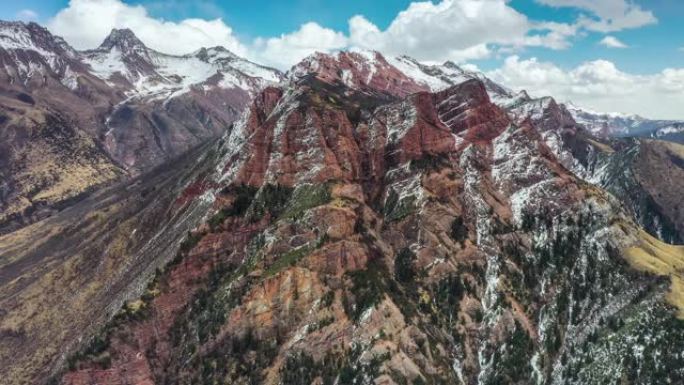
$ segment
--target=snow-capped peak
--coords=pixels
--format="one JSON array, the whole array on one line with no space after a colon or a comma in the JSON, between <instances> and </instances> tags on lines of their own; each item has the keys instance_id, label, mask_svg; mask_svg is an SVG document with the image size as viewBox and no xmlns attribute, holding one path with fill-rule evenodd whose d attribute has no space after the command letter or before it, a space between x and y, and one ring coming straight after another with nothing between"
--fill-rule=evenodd
<instances>
[{"instance_id":1,"label":"snow-capped peak","mask_svg":"<svg viewBox=\"0 0 684 385\"><path fill-rule=\"evenodd\" d=\"M142 41L135 35L133 31L127 28L122 29L113 29L98 48L98 50L107 51L111 50L115 48L125 53L137 52L136 53L146 52L148 49Z\"/></svg>"},{"instance_id":2,"label":"snow-capped peak","mask_svg":"<svg viewBox=\"0 0 684 385\"><path fill-rule=\"evenodd\" d=\"M71 57L75 56L76 51L70 46L60 37L52 35L47 29L33 22L28 23L13 21L9 22L5 21L0 21L0 48L7 50L23 50L36 52L44 56L65 55Z\"/></svg>"},{"instance_id":3,"label":"snow-capped peak","mask_svg":"<svg viewBox=\"0 0 684 385\"><path fill-rule=\"evenodd\" d=\"M0 21L0 52L4 52L5 56L4 63L2 70L9 77L11 82L18 81L25 85L31 83L35 86L43 86L48 78L56 79L64 85L73 89L77 86L77 78L82 66L78 62L78 53L61 38L53 35L45 28L35 23L11 22Z\"/></svg>"},{"instance_id":4,"label":"snow-capped peak","mask_svg":"<svg viewBox=\"0 0 684 385\"><path fill-rule=\"evenodd\" d=\"M638 136L655 137L659 138L666 135L678 133L684 123L680 121L662 120L651 120L635 114L615 113L617 112L610 113L598 112L585 107L580 107L571 102L566 102L565 106L577 122L585 127L595 135L607 137L614 136Z\"/></svg>"},{"instance_id":5,"label":"snow-capped peak","mask_svg":"<svg viewBox=\"0 0 684 385\"><path fill-rule=\"evenodd\" d=\"M129 29L114 29L98 49L82 52L82 60L89 65L93 72L113 85L125 89L130 97L143 97L168 98L184 94L194 88L201 89L225 88L230 89L241 89L252 94L270 84L279 82L283 76L276 70L255 64L239 57L224 47L202 48L192 53L180 56L161 53L149 48Z\"/></svg>"}]
</instances>

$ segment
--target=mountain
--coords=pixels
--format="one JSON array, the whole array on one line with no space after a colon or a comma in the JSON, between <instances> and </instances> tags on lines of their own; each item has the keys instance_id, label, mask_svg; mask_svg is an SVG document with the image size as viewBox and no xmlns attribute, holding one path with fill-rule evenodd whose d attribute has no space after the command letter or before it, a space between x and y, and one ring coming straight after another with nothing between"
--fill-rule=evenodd
<instances>
[{"instance_id":1,"label":"mountain","mask_svg":"<svg viewBox=\"0 0 684 385\"><path fill-rule=\"evenodd\" d=\"M99 78L125 93L126 98L115 105L105 120L106 130L101 137L108 152L128 170L138 173L146 170L186 151L199 143L218 136L235 120L254 94L269 85L279 82L283 77L278 71L249 62L220 47L202 49L190 55L176 56L160 53L147 47L129 29L119 30L114 29L98 49L81 53L83 60Z\"/></svg>"},{"instance_id":2,"label":"mountain","mask_svg":"<svg viewBox=\"0 0 684 385\"><path fill-rule=\"evenodd\" d=\"M483 82L493 102L501 107L509 110L521 105L534 109L536 107L526 102L534 100L547 103L551 97L533 98L525 91L515 92L504 86L496 83L479 72L465 70L450 61L440 65L427 65L405 56L400 57L388 58L387 62L400 71L424 89L431 90L436 92L470 79L478 79ZM651 138L684 144L684 122L672 120L654 120L635 115L612 113L601 113L578 107L569 101L563 104L576 124L581 125L593 135L600 138L629 137ZM535 109L540 111L540 105Z\"/></svg>"},{"instance_id":3,"label":"mountain","mask_svg":"<svg viewBox=\"0 0 684 385\"><path fill-rule=\"evenodd\" d=\"M165 99L189 92L193 88L208 90L216 88L241 90L253 95L264 87L282 80L282 76L279 71L255 64L239 57L222 47L203 48L192 54L181 56L167 55L148 48L128 29L114 29L97 49L80 53L84 62L88 64L95 74L127 92L129 96Z\"/></svg>"},{"instance_id":4,"label":"mountain","mask_svg":"<svg viewBox=\"0 0 684 385\"><path fill-rule=\"evenodd\" d=\"M237 118L254 94L269 85L278 83L283 77L278 71L249 62L220 47L204 49L186 56L164 55L148 48L129 30L113 30L98 49L82 52L76 51L63 40L37 24L0 21L0 174L3 180L0 189L0 233L7 232L53 214L99 188L146 172L222 134Z\"/></svg>"},{"instance_id":5,"label":"mountain","mask_svg":"<svg viewBox=\"0 0 684 385\"><path fill-rule=\"evenodd\" d=\"M624 137L605 138L593 135L587 130L585 125L575 122L572 111L564 104L560 104L550 97L542 97L511 105L508 109L509 115L517 122L529 121L539 129L545 141L565 167L587 182L606 190L618 198L637 223L653 236L670 243L684 243L684 218L680 209L680 199L676 191L683 187L680 182L684 174L683 148L680 144L658 140Z\"/></svg>"},{"instance_id":6,"label":"mountain","mask_svg":"<svg viewBox=\"0 0 684 385\"><path fill-rule=\"evenodd\" d=\"M8 383L51 381L63 384L177 383L292 384L418 384L600 384L620 379L637 383L679 383L684 377L679 361L684 335L681 271L684 267L684 248L669 245L641 230L634 214L620 197L589 181L633 144L641 150L633 167L667 166L682 148L670 143L668 152L641 151L653 141L597 139L575 122L565 107L550 98L534 99L510 93L522 101L503 109L490 96L492 87L476 76L435 92L378 54L353 52L309 57L286 74L288 80L257 93L240 119L217 141L186 155L178 165L169 164L155 177L141 177L127 186L108 189L20 232L0 237L3 285L0 358ZM76 241L98 228L84 250ZM66 323L51 322L57 315Z\"/></svg>"}]
</instances>

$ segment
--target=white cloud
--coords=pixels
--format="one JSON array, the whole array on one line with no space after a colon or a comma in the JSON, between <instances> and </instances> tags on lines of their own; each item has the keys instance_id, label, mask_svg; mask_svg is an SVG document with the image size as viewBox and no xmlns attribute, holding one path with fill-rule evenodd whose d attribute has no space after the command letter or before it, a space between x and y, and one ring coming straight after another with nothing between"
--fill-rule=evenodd
<instances>
[{"instance_id":1,"label":"white cloud","mask_svg":"<svg viewBox=\"0 0 684 385\"><path fill-rule=\"evenodd\" d=\"M39 16L38 13L33 10L29 9L23 9L16 13L16 18L17 20L26 21L32 21L37 20Z\"/></svg>"},{"instance_id":2,"label":"white cloud","mask_svg":"<svg viewBox=\"0 0 684 385\"><path fill-rule=\"evenodd\" d=\"M583 16L578 20L578 25L592 31L607 32L617 31L625 29L641 27L647 25L657 23L657 19L651 11L644 10L638 5L629 0L537 0L539 3L555 7L572 7L585 10L591 12L591 17Z\"/></svg>"},{"instance_id":3,"label":"white cloud","mask_svg":"<svg viewBox=\"0 0 684 385\"><path fill-rule=\"evenodd\" d=\"M598 43L606 47L611 48L628 48L628 45L627 45L615 37L613 36L606 36Z\"/></svg>"},{"instance_id":4,"label":"white cloud","mask_svg":"<svg viewBox=\"0 0 684 385\"><path fill-rule=\"evenodd\" d=\"M48 21L48 28L68 41L77 49L87 49L97 47L113 28L130 28L150 47L165 53L184 54L206 46L222 45L238 54L263 63L286 69L314 51L326 52L348 48L368 48L392 55L406 54L427 62L441 62L447 60L459 62L490 57L495 52L515 52L524 46L542 46L554 49L563 49L569 46L568 39L578 31L574 25L550 22L532 22L523 14L509 6L509 0L450 0L414 2L398 14L386 30L382 30L359 14L349 19L349 34L333 30L312 22L304 24L297 30L277 37L259 38L247 43L238 40L230 27L221 20L185 19L174 23L151 17L143 5L129 5L120 0L70 0L69 5Z\"/></svg>"},{"instance_id":5,"label":"white cloud","mask_svg":"<svg viewBox=\"0 0 684 385\"><path fill-rule=\"evenodd\" d=\"M177 22L165 21L151 17L142 5L128 5L119 0L70 0L68 6L57 13L47 24L48 28L53 32L63 37L77 49L83 49L94 48L100 44L113 28L129 28L135 32L137 36L151 48L167 53L178 54L185 54L202 47L221 45L240 55L246 54L247 50L233 34L232 29L221 20L187 19Z\"/></svg>"},{"instance_id":6,"label":"white cloud","mask_svg":"<svg viewBox=\"0 0 684 385\"><path fill-rule=\"evenodd\" d=\"M561 101L572 101L582 106L601 111L631 113L635 113L654 118L671 119L684 119L681 107L684 103L684 69L667 69L659 73L648 75L637 75L626 73L618 69L613 62L602 60L597 60L584 63L573 69L565 70L552 63L539 61L535 58L523 60L516 56L507 57L501 68L488 72L487 76L500 83L518 90L524 89L537 96L550 95Z\"/></svg>"},{"instance_id":7,"label":"white cloud","mask_svg":"<svg viewBox=\"0 0 684 385\"><path fill-rule=\"evenodd\" d=\"M684 93L684 69L665 69L658 78L658 84L659 88L665 92L671 93L678 94Z\"/></svg>"},{"instance_id":8,"label":"white cloud","mask_svg":"<svg viewBox=\"0 0 684 385\"><path fill-rule=\"evenodd\" d=\"M321 26L313 22L309 22L301 26L299 30L288 34L284 34L279 37L266 39L260 38L255 40L252 48L254 57L261 62L281 68L285 68L295 64L305 57L317 51L330 53L329 52L347 47L348 43L347 37L341 33Z\"/></svg>"},{"instance_id":9,"label":"white cloud","mask_svg":"<svg viewBox=\"0 0 684 385\"><path fill-rule=\"evenodd\" d=\"M361 15L354 16L349 22L351 44L361 48L375 49L390 54L407 54L425 61L463 60L484 58L490 55L492 46L520 47L527 46L543 46L555 49L568 47L567 38L575 33L575 29L568 25L557 23L532 23L527 17L510 6L507 0L443 0L437 3L429 1L411 3L407 9L400 12L386 30L382 30Z\"/></svg>"}]
</instances>

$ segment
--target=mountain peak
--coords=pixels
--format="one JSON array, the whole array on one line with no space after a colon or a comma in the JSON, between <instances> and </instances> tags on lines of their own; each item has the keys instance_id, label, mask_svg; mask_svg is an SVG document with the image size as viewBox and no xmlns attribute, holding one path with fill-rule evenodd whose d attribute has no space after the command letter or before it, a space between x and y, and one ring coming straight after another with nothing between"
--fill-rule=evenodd
<instances>
[{"instance_id":1,"label":"mountain peak","mask_svg":"<svg viewBox=\"0 0 684 385\"><path fill-rule=\"evenodd\" d=\"M195 56L201 60L206 62L218 60L224 60L226 59L231 60L239 58L236 54L226 48L222 46L215 46L213 47L203 47L191 54L191 56Z\"/></svg>"},{"instance_id":2,"label":"mountain peak","mask_svg":"<svg viewBox=\"0 0 684 385\"><path fill-rule=\"evenodd\" d=\"M452 61L446 61L445 63L444 61L443 67L456 71L458 71L462 73L465 73L466 71L458 65Z\"/></svg>"},{"instance_id":3,"label":"mountain peak","mask_svg":"<svg viewBox=\"0 0 684 385\"><path fill-rule=\"evenodd\" d=\"M100 49L104 49L109 50L115 47L125 52L133 50L144 50L147 48L143 42L139 39L131 29L127 28L118 29L114 28L100 46Z\"/></svg>"},{"instance_id":4,"label":"mountain peak","mask_svg":"<svg viewBox=\"0 0 684 385\"><path fill-rule=\"evenodd\" d=\"M8 21L4 21L0 20L0 48L8 50L17 50L34 51L45 57L55 57L65 55L70 58L75 57L75 52L71 46L62 38L54 35L44 27L34 22Z\"/></svg>"},{"instance_id":5,"label":"mountain peak","mask_svg":"<svg viewBox=\"0 0 684 385\"><path fill-rule=\"evenodd\" d=\"M330 54L317 52L309 56L296 65L288 72L287 77L291 80L295 80L307 78L312 75L325 82L332 84L341 84L351 89L368 93L374 93L388 95L395 97L403 97L413 93L427 90L427 88L418 84L399 69L394 66L380 52L369 50L351 50L349 51L341 51Z\"/></svg>"}]
</instances>

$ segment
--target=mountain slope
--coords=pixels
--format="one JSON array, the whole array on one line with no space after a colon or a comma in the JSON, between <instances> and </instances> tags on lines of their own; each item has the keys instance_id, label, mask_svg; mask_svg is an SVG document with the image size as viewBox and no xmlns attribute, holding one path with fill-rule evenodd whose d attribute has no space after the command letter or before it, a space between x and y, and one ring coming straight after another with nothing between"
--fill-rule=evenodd
<instances>
[{"instance_id":1,"label":"mountain slope","mask_svg":"<svg viewBox=\"0 0 684 385\"><path fill-rule=\"evenodd\" d=\"M102 81L88 73L86 67L78 61L78 54L63 41L36 24L0 22L0 139L0 175L2 179L0 190L0 233L48 215L60 206L101 185L111 183L125 174L103 149L98 140L98 117L106 112L110 100L120 97Z\"/></svg>"},{"instance_id":2,"label":"mountain slope","mask_svg":"<svg viewBox=\"0 0 684 385\"><path fill-rule=\"evenodd\" d=\"M211 196L201 196L202 181L213 172L216 156L216 143L195 149L170 165L159 167L142 177L100 190L46 219L0 237L0 351L0 373L5 384L41 384L65 363L66 359L80 348L83 340L94 334L115 314L125 300L137 297L156 271L166 265L178 251L189 230L194 228L211 204Z\"/></svg>"},{"instance_id":3,"label":"mountain slope","mask_svg":"<svg viewBox=\"0 0 684 385\"><path fill-rule=\"evenodd\" d=\"M270 84L280 81L280 72L244 60L221 48L202 49L188 56L169 56L150 50L129 30L114 30L97 50L79 52L70 47L66 42L35 23L8 22L0 21L0 177L0 233L5 233L50 215L71 204L98 188L148 171L207 141L221 136L231 125L255 93Z\"/></svg>"},{"instance_id":4,"label":"mountain slope","mask_svg":"<svg viewBox=\"0 0 684 385\"><path fill-rule=\"evenodd\" d=\"M98 49L80 53L82 59L96 75L103 79L111 86L124 92L128 97L115 105L105 120L105 131L101 133L106 150L127 169L135 173L141 172L170 159L207 140L221 135L245 107L253 95L268 85L276 83L282 79L282 75L276 70L257 65L239 57L220 47L200 50L196 53L184 56L174 56L157 52L147 47L129 30L118 30L114 29Z\"/></svg>"}]
</instances>

